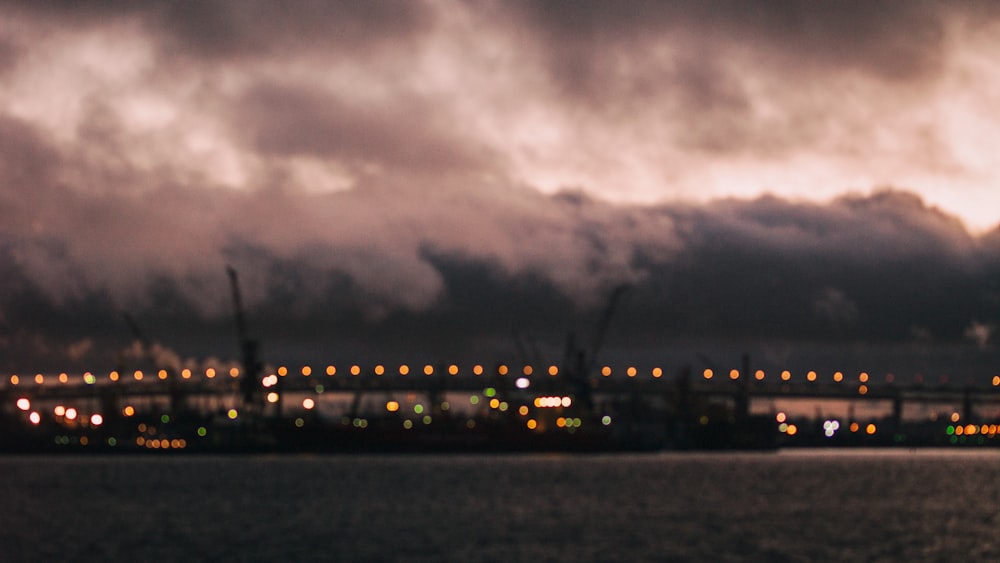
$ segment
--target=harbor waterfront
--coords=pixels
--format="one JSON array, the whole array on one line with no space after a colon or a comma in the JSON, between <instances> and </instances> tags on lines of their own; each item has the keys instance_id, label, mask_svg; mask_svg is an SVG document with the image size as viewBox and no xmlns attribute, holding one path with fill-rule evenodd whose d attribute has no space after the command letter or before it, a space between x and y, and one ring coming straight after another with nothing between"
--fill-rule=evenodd
<instances>
[{"instance_id":1,"label":"harbor waterfront","mask_svg":"<svg viewBox=\"0 0 1000 563\"><path fill-rule=\"evenodd\" d=\"M0 450L11 452L365 452L644 451L680 449L774 449L779 447L870 446L928 447L1000 445L1000 377L987 386L900 384L891 380L877 381L867 373L846 376L837 371L826 382L810 371L804 381L792 381L787 370L768 380L763 370L752 371L745 366L717 376L710 368L695 376L688 370L669 378L660 367L641 372L635 367L602 366L595 376L583 377L554 365L400 365L391 372L384 366L269 367L250 377L236 365L208 368L199 373L190 369L48 375L10 376L0 387Z\"/></svg>"},{"instance_id":2,"label":"harbor waterfront","mask_svg":"<svg viewBox=\"0 0 1000 563\"><path fill-rule=\"evenodd\" d=\"M23 561L149 560L331 561L631 561L998 560L1000 551L996 538L1000 450L800 450L771 453L674 453L585 455L229 456L0 456L1 483L0 542L4 559Z\"/></svg>"}]
</instances>

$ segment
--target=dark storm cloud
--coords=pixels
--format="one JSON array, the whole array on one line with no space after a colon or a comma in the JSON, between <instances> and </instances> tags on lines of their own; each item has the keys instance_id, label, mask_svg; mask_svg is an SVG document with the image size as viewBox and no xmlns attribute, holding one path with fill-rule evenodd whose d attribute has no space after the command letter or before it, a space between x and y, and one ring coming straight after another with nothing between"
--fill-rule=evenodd
<instances>
[{"instance_id":1,"label":"dark storm cloud","mask_svg":"<svg viewBox=\"0 0 1000 563\"><path fill-rule=\"evenodd\" d=\"M226 356L230 313L223 265L239 268L256 330L276 354L353 353L373 348L429 351L509 349L513 331L528 331L552 351L569 331L591 326L613 287L625 283L631 287L616 319L616 341L642 343L694 338L751 341L908 342L917 334L938 343L991 345L990 327L1000 324L995 235L973 238L958 221L902 190L841 197L824 205L773 198L718 201L709 205L614 206L572 191L550 196L512 187L367 187L339 193L316 194L290 188L239 192L152 185L138 194L121 190L74 191L59 183L65 167L78 172L84 165L70 152L56 157L53 145L28 125L7 119L2 126L21 141L3 152L2 213L9 219L0 230L5 270L0 292L8 363L29 349L51 358L107 359L116 342L129 339L119 313L127 311L191 354ZM42 197L33 203L19 198L26 184ZM143 182L143 171L132 171L130 178Z\"/></svg>"},{"instance_id":2,"label":"dark storm cloud","mask_svg":"<svg viewBox=\"0 0 1000 563\"><path fill-rule=\"evenodd\" d=\"M930 2L841 2L820 4L799 0L760 3L683 1L669 2L610 3L595 0L582 2L547 2L518 4L529 21L533 22L555 53L554 68L569 68L570 84L587 84L608 76L579 76L574 73L615 69L600 63L593 65L582 59L587 56L644 60L643 50L661 39L675 37L693 41L696 49L711 48L712 44L733 43L757 50L763 49L767 56L805 71L819 71L854 69L883 79L902 80L920 77L937 69L941 62L943 40L942 5Z\"/></svg>"},{"instance_id":3,"label":"dark storm cloud","mask_svg":"<svg viewBox=\"0 0 1000 563\"><path fill-rule=\"evenodd\" d=\"M335 48L351 54L363 53L383 41L394 42L427 29L433 24L422 4L409 2L326 2L309 0L297 3L292 10L286 3L268 0L249 3L235 3L213 0L190 2L160 1L118 4L53 0L27 3L5 2L13 10L58 23L72 19L77 25L102 26L111 21L134 20L142 22L148 33L162 40L164 55L234 59L266 55L288 55L290 50L312 47Z\"/></svg>"}]
</instances>

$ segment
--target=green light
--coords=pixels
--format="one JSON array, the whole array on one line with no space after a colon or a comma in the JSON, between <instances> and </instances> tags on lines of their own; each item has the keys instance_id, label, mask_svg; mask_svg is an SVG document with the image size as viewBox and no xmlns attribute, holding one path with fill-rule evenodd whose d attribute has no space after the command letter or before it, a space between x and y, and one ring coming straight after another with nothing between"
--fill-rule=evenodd
<instances>
[{"instance_id":1,"label":"green light","mask_svg":"<svg viewBox=\"0 0 1000 563\"><path fill-rule=\"evenodd\" d=\"M197 433L199 437L205 437L207 434L207 429L202 426L197 429Z\"/></svg>"},{"instance_id":2,"label":"green light","mask_svg":"<svg viewBox=\"0 0 1000 563\"><path fill-rule=\"evenodd\" d=\"M322 384L319 384L315 386L315 389L316 393L321 394L326 390Z\"/></svg>"},{"instance_id":3,"label":"green light","mask_svg":"<svg viewBox=\"0 0 1000 563\"><path fill-rule=\"evenodd\" d=\"M425 415L422 420L422 422L426 425L427 425L431 424L432 420L432 417L428 415Z\"/></svg>"},{"instance_id":4,"label":"green light","mask_svg":"<svg viewBox=\"0 0 1000 563\"><path fill-rule=\"evenodd\" d=\"M84 380L86 384L91 385L96 383L96 377L92 374L88 373L84 375Z\"/></svg>"},{"instance_id":5,"label":"green light","mask_svg":"<svg viewBox=\"0 0 1000 563\"><path fill-rule=\"evenodd\" d=\"M161 422L165 424L170 422L170 418L168 414L163 414L160 418Z\"/></svg>"},{"instance_id":6,"label":"green light","mask_svg":"<svg viewBox=\"0 0 1000 563\"><path fill-rule=\"evenodd\" d=\"M606 415L602 417L602 423L605 427L606 426L610 425L612 421L611 417L607 415Z\"/></svg>"},{"instance_id":7,"label":"green light","mask_svg":"<svg viewBox=\"0 0 1000 563\"><path fill-rule=\"evenodd\" d=\"M413 409L416 414L420 414L423 413L423 406L420 404L416 404Z\"/></svg>"},{"instance_id":8,"label":"green light","mask_svg":"<svg viewBox=\"0 0 1000 563\"><path fill-rule=\"evenodd\" d=\"M946 434L950 436L954 435L955 431L955 427L953 425L949 425L946 429Z\"/></svg>"},{"instance_id":9,"label":"green light","mask_svg":"<svg viewBox=\"0 0 1000 563\"><path fill-rule=\"evenodd\" d=\"M117 445L117 441L116 438L112 437L109 437L107 441L108 445L113 447Z\"/></svg>"},{"instance_id":10,"label":"green light","mask_svg":"<svg viewBox=\"0 0 1000 563\"><path fill-rule=\"evenodd\" d=\"M484 395L491 398L495 396L496 395L496 391L494 388L490 387L484 390Z\"/></svg>"},{"instance_id":11,"label":"green light","mask_svg":"<svg viewBox=\"0 0 1000 563\"><path fill-rule=\"evenodd\" d=\"M476 395L472 395L470 398L470 403L473 405L477 405L479 402L479 397Z\"/></svg>"},{"instance_id":12,"label":"green light","mask_svg":"<svg viewBox=\"0 0 1000 563\"><path fill-rule=\"evenodd\" d=\"M403 427L406 429L411 429L413 425L412 421L408 419L407 419L403 421Z\"/></svg>"},{"instance_id":13,"label":"green light","mask_svg":"<svg viewBox=\"0 0 1000 563\"><path fill-rule=\"evenodd\" d=\"M958 439L956 436L952 435L949 439L950 443L952 444L956 444L958 440Z\"/></svg>"},{"instance_id":14,"label":"green light","mask_svg":"<svg viewBox=\"0 0 1000 563\"><path fill-rule=\"evenodd\" d=\"M295 422L294 423L297 428L302 428L304 425L304 420L301 418L296 418Z\"/></svg>"}]
</instances>

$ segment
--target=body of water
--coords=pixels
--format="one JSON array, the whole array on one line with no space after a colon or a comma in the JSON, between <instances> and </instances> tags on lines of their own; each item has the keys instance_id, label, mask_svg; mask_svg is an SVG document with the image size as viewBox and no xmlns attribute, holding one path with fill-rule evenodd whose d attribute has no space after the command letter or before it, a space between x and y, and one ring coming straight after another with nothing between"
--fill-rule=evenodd
<instances>
[{"instance_id":1,"label":"body of water","mask_svg":"<svg viewBox=\"0 0 1000 563\"><path fill-rule=\"evenodd\" d=\"M0 457L0 561L663 561L1000 560L1000 452L920 451L830 451L733 454L417 456L346 456Z\"/></svg>"}]
</instances>

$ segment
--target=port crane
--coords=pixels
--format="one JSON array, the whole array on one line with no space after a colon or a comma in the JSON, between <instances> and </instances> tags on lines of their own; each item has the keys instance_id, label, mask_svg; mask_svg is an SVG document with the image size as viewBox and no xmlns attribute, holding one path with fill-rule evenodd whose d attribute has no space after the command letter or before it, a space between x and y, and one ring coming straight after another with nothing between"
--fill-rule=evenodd
<instances>
[{"instance_id":1,"label":"port crane","mask_svg":"<svg viewBox=\"0 0 1000 563\"><path fill-rule=\"evenodd\" d=\"M260 411L263 410L262 384L260 376L263 366L259 359L259 342L249 337L243 303L237 271L231 266L227 266L227 272L230 282L236 331L241 354L242 371L240 380L244 404ZM280 391L276 405L276 417L280 417L281 408Z\"/></svg>"}]
</instances>

